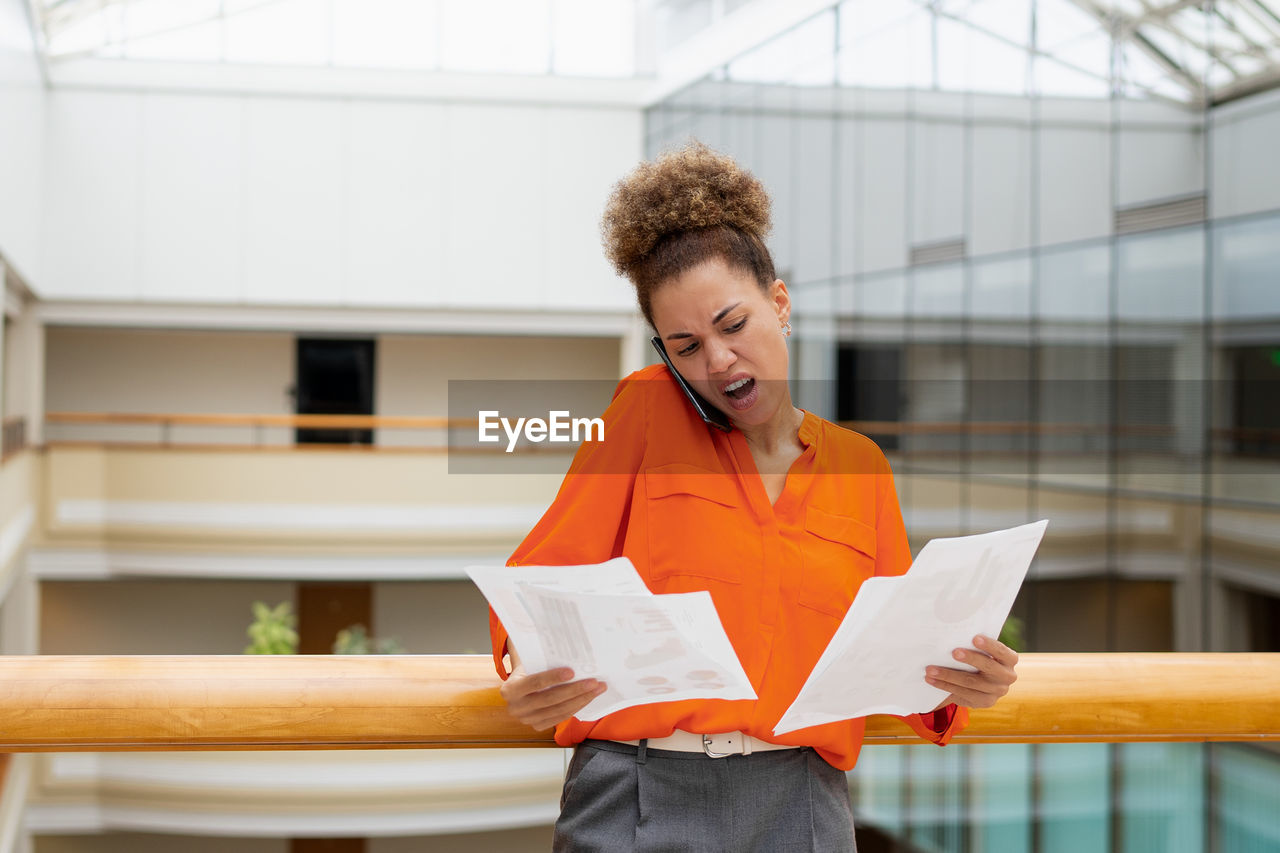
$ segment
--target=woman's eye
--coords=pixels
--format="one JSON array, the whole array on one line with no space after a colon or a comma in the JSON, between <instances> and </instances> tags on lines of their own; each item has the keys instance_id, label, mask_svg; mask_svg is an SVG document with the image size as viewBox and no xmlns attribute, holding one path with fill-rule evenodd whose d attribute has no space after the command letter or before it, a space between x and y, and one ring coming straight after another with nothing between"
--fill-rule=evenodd
<instances>
[{"instance_id":1,"label":"woman's eye","mask_svg":"<svg viewBox=\"0 0 1280 853\"><path fill-rule=\"evenodd\" d=\"M731 333L737 332L745 326L747 319L744 317L726 329L726 332Z\"/></svg>"},{"instance_id":2,"label":"woman's eye","mask_svg":"<svg viewBox=\"0 0 1280 853\"><path fill-rule=\"evenodd\" d=\"M687 356L692 354L696 349L698 344L694 343L676 351L679 356Z\"/></svg>"}]
</instances>

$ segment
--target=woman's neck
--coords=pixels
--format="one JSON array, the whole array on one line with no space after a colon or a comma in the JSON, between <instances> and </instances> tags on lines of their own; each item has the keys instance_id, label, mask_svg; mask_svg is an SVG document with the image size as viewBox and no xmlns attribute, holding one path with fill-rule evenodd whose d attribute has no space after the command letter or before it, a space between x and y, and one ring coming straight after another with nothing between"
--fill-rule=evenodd
<instances>
[{"instance_id":1,"label":"woman's neck","mask_svg":"<svg viewBox=\"0 0 1280 853\"><path fill-rule=\"evenodd\" d=\"M804 416L803 411L795 407L788 396L782 403L773 417L764 423L744 426L735 425L742 433L754 455L772 456L801 446L797 435Z\"/></svg>"}]
</instances>

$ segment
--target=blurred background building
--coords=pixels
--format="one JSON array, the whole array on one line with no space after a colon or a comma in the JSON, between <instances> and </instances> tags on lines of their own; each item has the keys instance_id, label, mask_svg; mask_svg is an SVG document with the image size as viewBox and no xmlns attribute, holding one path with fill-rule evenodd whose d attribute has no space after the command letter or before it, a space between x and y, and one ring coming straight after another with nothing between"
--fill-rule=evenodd
<instances>
[{"instance_id":1,"label":"blurred background building","mask_svg":"<svg viewBox=\"0 0 1280 853\"><path fill-rule=\"evenodd\" d=\"M294 604L303 652L327 652L337 630L359 622L417 654L486 652L485 606L460 569L504 559L553 496L559 477L544 468L501 476L452 470L446 429L421 419L448 416L451 380L563 381L598 411L618 377L650 361L630 292L600 256L597 221L610 186L637 161L693 137L736 156L765 182L775 201L771 250L797 302L792 368L803 405L873 436L892 458L912 543L1048 517L1051 526L1016 608L1028 651L1280 651L1280 3L1254 0L0 0L0 248L5 288L0 404L5 426L0 486L0 651L6 654L238 654L254 601ZM560 750L386 751L362 753L89 753L11 757L0 796L0 852L546 850L564 761ZM863 851L1272 851L1280 849L1280 754L1243 743L869 747L851 777ZM374 428L295 429L284 416L307 413L380 415Z\"/></svg>"}]
</instances>

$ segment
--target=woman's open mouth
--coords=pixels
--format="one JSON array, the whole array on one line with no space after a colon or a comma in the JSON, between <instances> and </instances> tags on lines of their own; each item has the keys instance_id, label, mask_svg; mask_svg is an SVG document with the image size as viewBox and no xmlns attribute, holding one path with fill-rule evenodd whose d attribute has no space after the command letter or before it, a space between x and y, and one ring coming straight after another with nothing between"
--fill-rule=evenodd
<instances>
[{"instance_id":1,"label":"woman's open mouth","mask_svg":"<svg viewBox=\"0 0 1280 853\"><path fill-rule=\"evenodd\" d=\"M737 410L743 410L748 408L756 402L759 394L755 378L744 376L736 379L721 387L721 391L733 408Z\"/></svg>"}]
</instances>

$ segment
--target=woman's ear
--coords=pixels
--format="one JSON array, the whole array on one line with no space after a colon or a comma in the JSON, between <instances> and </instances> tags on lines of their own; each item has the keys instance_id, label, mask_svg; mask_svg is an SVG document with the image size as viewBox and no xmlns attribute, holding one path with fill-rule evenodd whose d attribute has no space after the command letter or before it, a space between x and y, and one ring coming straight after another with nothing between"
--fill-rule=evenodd
<instances>
[{"instance_id":1,"label":"woman's ear","mask_svg":"<svg viewBox=\"0 0 1280 853\"><path fill-rule=\"evenodd\" d=\"M785 283L780 279L776 279L769 288L769 299L775 310L780 324L788 323L791 307L790 298Z\"/></svg>"}]
</instances>

